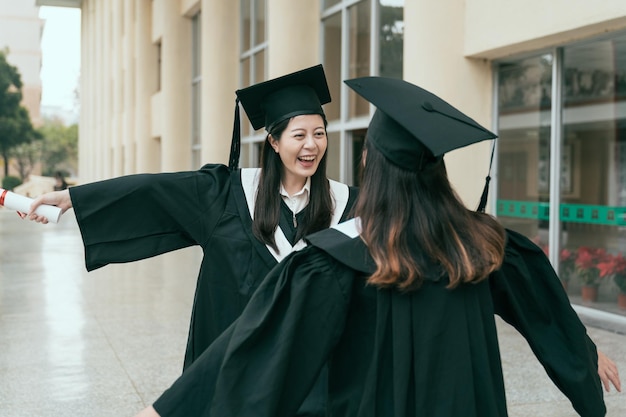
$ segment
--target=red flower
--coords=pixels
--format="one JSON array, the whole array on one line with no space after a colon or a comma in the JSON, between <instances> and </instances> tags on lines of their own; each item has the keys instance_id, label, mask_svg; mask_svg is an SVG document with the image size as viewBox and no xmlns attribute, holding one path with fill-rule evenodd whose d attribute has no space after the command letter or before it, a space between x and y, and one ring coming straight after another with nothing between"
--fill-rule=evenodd
<instances>
[{"instance_id":1,"label":"red flower","mask_svg":"<svg viewBox=\"0 0 626 417\"><path fill-rule=\"evenodd\" d=\"M605 259L599 262L597 266L600 272L600 277L612 276L617 275L624 275L626 272L626 260L621 253L617 255L606 255Z\"/></svg>"},{"instance_id":2,"label":"red flower","mask_svg":"<svg viewBox=\"0 0 626 417\"><path fill-rule=\"evenodd\" d=\"M604 264L610 261L610 255L602 248L579 247L576 256L575 264L577 273L585 285L598 285L600 279L606 276L607 270L607 266ZM603 269L600 269L601 264Z\"/></svg>"},{"instance_id":3,"label":"red flower","mask_svg":"<svg viewBox=\"0 0 626 417\"><path fill-rule=\"evenodd\" d=\"M582 269L587 269L591 268L595 265L593 256L592 249L587 247L580 247L578 250L576 259L575 263L577 268Z\"/></svg>"},{"instance_id":4,"label":"red flower","mask_svg":"<svg viewBox=\"0 0 626 417\"><path fill-rule=\"evenodd\" d=\"M560 261L563 262L573 261L575 260L575 256L574 252L573 252L568 249L564 248L561 252L560 255Z\"/></svg>"}]
</instances>

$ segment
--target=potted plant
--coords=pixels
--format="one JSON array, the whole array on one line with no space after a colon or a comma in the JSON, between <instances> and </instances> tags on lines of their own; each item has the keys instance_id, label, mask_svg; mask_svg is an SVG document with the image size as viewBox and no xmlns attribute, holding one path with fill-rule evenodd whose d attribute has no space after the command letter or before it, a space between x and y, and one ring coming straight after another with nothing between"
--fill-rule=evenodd
<instances>
[{"instance_id":1,"label":"potted plant","mask_svg":"<svg viewBox=\"0 0 626 417\"><path fill-rule=\"evenodd\" d=\"M575 261L575 270L582 284L581 293L583 301L597 301L597 292L601 279L606 275L602 275L598 265L603 262L606 262L608 258L605 249L601 248L592 248L584 246L578 248Z\"/></svg>"}]
</instances>

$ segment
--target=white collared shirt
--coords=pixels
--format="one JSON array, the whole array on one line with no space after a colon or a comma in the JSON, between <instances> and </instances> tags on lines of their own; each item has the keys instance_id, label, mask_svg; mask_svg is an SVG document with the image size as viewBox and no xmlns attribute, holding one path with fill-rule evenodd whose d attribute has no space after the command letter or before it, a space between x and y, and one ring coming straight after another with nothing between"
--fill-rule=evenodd
<instances>
[{"instance_id":1,"label":"white collared shirt","mask_svg":"<svg viewBox=\"0 0 626 417\"><path fill-rule=\"evenodd\" d=\"M285 189L281 182L280 193L283 199L294 215L298 213L304 209L308 205L310 198L310 185L311 181L309 176L302 189L296 193L294 195L290 196Z\"/></svg>"},{"instance_id":2,"label":"white collared shirt","mask_svg":"<svg viewBox=\"0 0 626 417\"><path fill-rule=\"evenodd\" d=\"M241 177L242 185L248 207L250 218L254 219L255 202L256 194L258 187L260 168L241 168ZM333 203L333 213L331 221L331 226L339 223L349 201L349 189L347 185L328 179ZM276 250L267 244L266 247L278 263L292 252L299 250L306 247L306 242L301 238L295 245L291 245L285 236L281 228L277 227L275 233L276 244L279 250ZM307 197L301 208L305 208L309 200L307 191ZM304 187L308 190L310 187L309 181Z\"/></svg>"}]
</instances>

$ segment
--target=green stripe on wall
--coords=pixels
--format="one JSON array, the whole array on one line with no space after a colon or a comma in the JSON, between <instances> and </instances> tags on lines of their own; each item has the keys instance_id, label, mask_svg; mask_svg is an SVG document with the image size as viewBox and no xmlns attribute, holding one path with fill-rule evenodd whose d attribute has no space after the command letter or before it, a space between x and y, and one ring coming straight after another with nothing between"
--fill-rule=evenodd
<instances>
[{"instance_id":1,"label":"green stripe on wall","mask_svg":"<svg viewBox=\"0 0 626 417\"><path fill-rule=\"evenodd\" d=\"M626 207L619 207L576 204L561 204L560 209L560 218L562 222L570 222L594 224L620 226L626 226ZM549 220L549 203L541 202L506 200L497 200L497 216L534 219L543 220Z\"/></svg>"}]
</instances>

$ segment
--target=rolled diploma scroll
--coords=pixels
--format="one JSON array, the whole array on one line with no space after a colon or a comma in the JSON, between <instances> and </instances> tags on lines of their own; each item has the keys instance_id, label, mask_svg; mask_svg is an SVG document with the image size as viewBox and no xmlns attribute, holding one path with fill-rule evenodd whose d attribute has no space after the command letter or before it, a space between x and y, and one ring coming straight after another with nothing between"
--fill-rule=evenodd
<instances>
[{"instance_id":1,"label":"rolled diploma scroll","mask_svg":"<svg viewBox=\"0 0 626 417\"><path fill-rule=\"evenodd\" d=\"M30 210L30 206L34 200L31 198L17 194L7 190L0 188L0 205L12 210L15 210L24 213L28 213ZM46 217L49 222L58 223L61 213L61 209L58 207L50 205L40 205L35 211L36 214Z\"/></svg>"}]
</instances>

